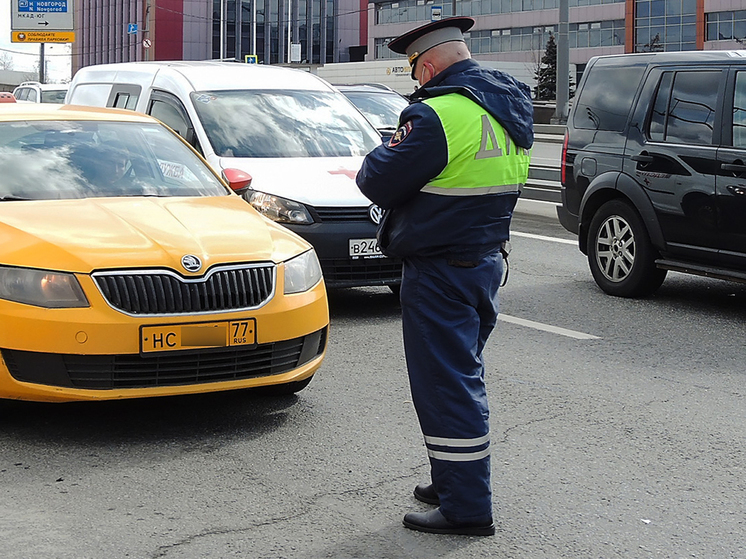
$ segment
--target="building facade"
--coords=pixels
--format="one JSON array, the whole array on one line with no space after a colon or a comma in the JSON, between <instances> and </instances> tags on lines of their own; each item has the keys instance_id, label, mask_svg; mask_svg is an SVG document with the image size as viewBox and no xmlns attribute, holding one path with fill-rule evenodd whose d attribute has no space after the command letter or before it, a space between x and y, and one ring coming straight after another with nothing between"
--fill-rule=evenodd
<instances>
[{"instance_id":1,"label":"building facade","mask_svg":"<svg viewBox=\"0 0 746 559\"><path fill-rule=\"evenodd\" d=\"M367 51L367 0L209 0L213 3L212 18L212 45L211 58L226 58L245 61L247 55L255 56L258 63L272 64L295 63L314 65L337 62L362 61Z\"/></svg>"},{"instance_id":2,"label":"building facade","mask_svg":"<svg viewBox=\"0 0 746 559\"><path fill-rule=\"evenodd\" d=\"M472 16L478 23L465 37L475 58L483 61L523 63L528 72L537 67L550 34L558 32L559 0L396 0L218 0L75 0L76 41L73 45L73 70L92 64L145 60L198 60L223 58L245 61L248 55L258 63L273 64L291 62L306 65L402 58L386 48L391 39L430 19L437 13L449 18L453 13ZM569 29L570 63L581 73L587 60L596 55L664 50L741 49L746 47L746 0L569 0Z\"/></svg>"},{"instance_id":3,"label":"building facade","mask_svg":"<svg viewBox=\"0 0 746 559\"><path fill-rule=\"evenodd\" d=\"M245 61L247 55L255 55L257 63L274 64L292 61L307 64L363 60L367 50L367 0L75 0L75 15L76 41L72 48L73 72L81 67L94 64L149 60L199 60L224 58Z\"/></svg>"},{"instance_id":4,"label":"building facade","mask_svg":"<svg viewBox=\"0 0 746 559\"><path fill-rule=\"evenodd\" d=\"M212 6L209 0L76 0L74 18L77 41L72 45L72 59L73 73L81 67L95 64L149 60L197 60L210 58L212 34Z\"/></svg>"},{"instance_id":5,"label":"building facade","mask_svg":"<svg viewBox=\"0 0 746 559\"><path fill-rule=\"evenodd\" d=\"M743 42L746 35L746 2L742 0L569 0L569 34L570 61L581 73L590 58L598 55L654 51L677 51L711 49L746 49ZM443 18L452 16L455 4L456 15L473 16L477 22L466 38L474 58L479 60L520 62L537 68L550 34L557 34L559 0L458 0L454 2L435 0L374 0L369 9L369 59L402 58L387 48L388 42L405 31L430 20L433 13L441 12Z\"/></svg>"}]
</instances>

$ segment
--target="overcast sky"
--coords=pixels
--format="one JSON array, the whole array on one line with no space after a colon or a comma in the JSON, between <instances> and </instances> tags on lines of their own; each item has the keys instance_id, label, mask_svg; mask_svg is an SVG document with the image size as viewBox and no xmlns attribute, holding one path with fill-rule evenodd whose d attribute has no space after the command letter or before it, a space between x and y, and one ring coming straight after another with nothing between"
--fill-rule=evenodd
<instances>
[{"instance_id":1,"label":"overcast sky","mask_svg":"<svg viewBox=\"0 0 746 559\"><path fill-rule=\"evenodd\" d=\"M12 70L33 72L39 58L40 44L36 43L30 44L12 43L10 22L11 16L11 3L18 0L0 0L0 58L8 54L12 57L13 65ZM45 44L45 55L47 71L47 82L52 83L67 81L71 78L70 44Z\"/></svg>"}]
</instances>

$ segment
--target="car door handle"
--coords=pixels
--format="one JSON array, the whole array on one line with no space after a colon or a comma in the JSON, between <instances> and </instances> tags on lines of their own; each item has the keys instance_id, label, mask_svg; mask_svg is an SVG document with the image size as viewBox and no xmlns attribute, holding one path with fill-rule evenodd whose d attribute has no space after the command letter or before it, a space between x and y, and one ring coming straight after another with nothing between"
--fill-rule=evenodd
<instances>
[{"instance_id":1,"label":"car door handle","mask_svg":"<svg viewBox=\"0 0 746 559\"><path fill-rule=\"evenodd\" d=\"M631 156L631 160L634 161L641 163L648 164L653 162L654 161L654 157L650 155L643 153L642 153L635 155Z\"/></svg>"},{"instance_id":2,"label":"car door handle","mask_svg":"<svg viewBox=\"0 0 746 559\"><path fill-rule=\"evenodd\" d=\"M721 169L726 171L737 172L742 172L746 171L746 165L742 164L728 164L725 163L721 164Z\"/></svg>"}]
</instances>

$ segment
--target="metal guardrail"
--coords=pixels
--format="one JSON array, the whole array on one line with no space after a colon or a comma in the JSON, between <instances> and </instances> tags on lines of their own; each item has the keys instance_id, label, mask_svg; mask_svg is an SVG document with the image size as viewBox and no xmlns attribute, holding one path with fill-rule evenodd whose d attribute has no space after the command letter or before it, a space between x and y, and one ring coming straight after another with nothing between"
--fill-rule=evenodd
<instances>
[{"instance_id":1,"label":"metal guardrail","mask_svg":"<svg viewBox=\"0 0 746 559\"><path fill-rule=\"evenodd\" d=\"M522 198L561 203L560 162L558 158L555 165L546 165L546 158L543 163L532 163L529 169L529 177L522 194ZM566 127L562 125L540 124L534 124L535 144L552 144L556 148L556 144L562 144Z\"/></svg>"}]
</instances>

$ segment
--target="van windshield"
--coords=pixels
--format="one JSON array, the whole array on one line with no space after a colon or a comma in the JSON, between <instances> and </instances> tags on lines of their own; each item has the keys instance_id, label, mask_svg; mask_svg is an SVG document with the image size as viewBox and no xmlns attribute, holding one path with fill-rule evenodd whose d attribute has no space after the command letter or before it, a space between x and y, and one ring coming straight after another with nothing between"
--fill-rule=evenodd
<instances>
[{"instance_id":1,"label":"van windshield","mask_svg":"<svg viewBox=\"0 0 746 559\"><path fill-rule=\"evenodd\" d=\"M192 100L213 149L218 156L256 158L364 156L381 142L380 137L375 130L341 94L335 92L272 90L236 90L229 91L195 92L191 94Z\"/></svg>"}]
</instances>

